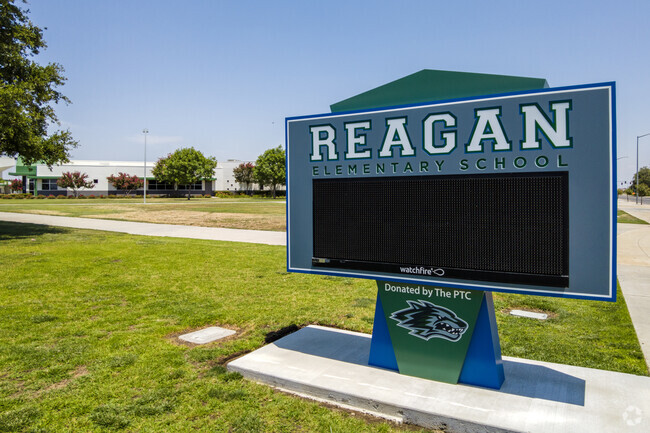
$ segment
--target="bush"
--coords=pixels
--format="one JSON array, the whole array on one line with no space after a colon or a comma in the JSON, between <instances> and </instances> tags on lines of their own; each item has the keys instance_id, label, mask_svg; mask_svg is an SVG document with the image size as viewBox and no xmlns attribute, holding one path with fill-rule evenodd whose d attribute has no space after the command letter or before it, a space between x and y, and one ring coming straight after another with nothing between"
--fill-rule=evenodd
<instances>
[{"instance_id":1,"label":"bush","mask_svg":"<svg viewBox=\"0 0 650 433\"><path fill-rule=\"evenodd\" d=\"M23 181L20 179L13 179L12 181L11 179L9 186L11 191L14 192L21 192L23 189Z\"/></svg>"},{"instance_id":2,"label":"bush","mask_svg":"<svg viewBox=\"0 0 650 433\"><path fill-rule=\"evenodd\" d=\"M269 191L265 190L263 191L256 191L253 193L253 197L258 198L271 198L273 194L272 191ZM276 193L276 198L281 198L286 196L286 191L284 190L277 190Z\"/></svg>"},{"instance_id":3,"label":"bush","mask_svg":"<svg viewBox=\"0 0 650 433\"><path fill-rule=\"evenodd\" d=\"M117 195L113 194L109 194L108 197L109 199L113 199L117 198Z\"/></svg>"},{"instance_id":4,"label":"bush","mask_svg":"<svg viewBox=\"0 0 650 433\"><path fill-rule=\"evenodd\" d=\"M75 199L74 195L69 195L71 196L67 196L67 199Z\"/></svg>"},{"instance_id":5,"label":"bush","mask_svg":"<svg viewBox=\"0 0 650 433\"><path fill-rule=\"evenodd\" d=\"M36 199L45 199L46 197L42 195L38 195L40 196L36 196Z\"/></svg>"},{"instance_id":6,"label":"bush","mask_svg":"<svg viewBox=\"0 0 650 433\"><path fill-rule=\"evenodd\" d=\"M57 195L56 198L59 199L66 199L66 196L64 195Z\"/></svg>"},{"instance_id":7,"label":"bush","mask_svg":"<svg viewBox=\"0 0 650 433\"><path fill-rule=\"evenodd\" d=\"M234 194L232 192L228 191L218 191L216 192L215 193L215 197L224 198L230 198L234 197Z\"/></svg>"},{"instance_id":8,"label":"bush","mask_svg":"<svg viewBox=\"0 0 650 433\"><path fill-rule=\"evenodd\" d=\"M1 198L6 199L25 199L34 198L33 194L29 193L19 193L17 194L6 194L0 195Z\"/></svg>"},{"instance_id":9,"label":"bush","mask_svg":"<svg viewBox=\"0 0 650 433\"><path fill-rule=\"evenodd\" d=\"M87 199L87 196L81 195L80 195L76 198L81 199Z\"/></svg>"},{"instance_id":10,"label":"bush","mask_svg":"<svg viewBox=\"0 0 650 433\"><path fill-rule=\"evenodd\" d=\"M92 194L86 197L89 199L95 199L96 197L96 196Z\"/></svg>"},{"instance_id":11,"label":"bush","mask_svg":"<svg viewBox=\"0 0 650 433\"><path fill-rule=\"evenodd\" d=\"M47 196L47 199L54 199L57 197L51 194Z\"/></svg>"}]
</instances>

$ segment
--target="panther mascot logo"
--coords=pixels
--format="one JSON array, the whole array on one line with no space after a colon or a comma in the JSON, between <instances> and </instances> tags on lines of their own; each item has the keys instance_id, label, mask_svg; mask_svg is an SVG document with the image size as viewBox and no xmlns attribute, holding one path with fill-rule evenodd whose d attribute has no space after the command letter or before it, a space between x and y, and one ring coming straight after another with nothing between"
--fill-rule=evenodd
<instances>
[{"instance_id":1,"label":"panther mascot logo","mask_svg":"<svg viewBox=\"0 0 650 433\"><path fill-rule=\"evenodd\" d=\"M467 329L468 325L465 321L458 317L453 311L424 300L415 301L413 300L407 300L409 308L393 312L390 318L398 322L397 326L410 330L409 334L427 341L433 338L440 338L454 342L458 341Z\"/></svg>"}]
</instances>

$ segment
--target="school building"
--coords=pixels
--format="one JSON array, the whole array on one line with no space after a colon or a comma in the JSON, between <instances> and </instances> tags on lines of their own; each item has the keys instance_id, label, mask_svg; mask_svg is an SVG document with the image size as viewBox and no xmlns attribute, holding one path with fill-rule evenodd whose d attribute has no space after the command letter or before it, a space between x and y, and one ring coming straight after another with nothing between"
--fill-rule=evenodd
<instances>
[{"instance_id":1,"label":"school building","mask_svg":"<svg viewBox=\"0 0 650 433\"><path fill-rule=\"evenodd\" d=\"M144 178L145 162L124 161L72 160L68 163L49 167L44 164L25 165L19 158L15 163L15 171L7 173L23 179L24 191L36 195L67 195L72 192L58 186L57 181L63 173L79 171L88 175L88 179L94 183L94 188L83 188L79 190L79 195L124 195L125 191L117 189L106 179L112 175L117 176L120 172ZM235 181L233 169L246 161L234 160L217 163L213 178L205 180L189 185L181 185L175 190L174 185L156 181L151 172L156 162L146 162L147 195L187 194L188 192L194 195L211 195L217 191L244 191L246 186ZM133 193L142 195L144 188L140 188Z\"/></svg>"}]
</instances>

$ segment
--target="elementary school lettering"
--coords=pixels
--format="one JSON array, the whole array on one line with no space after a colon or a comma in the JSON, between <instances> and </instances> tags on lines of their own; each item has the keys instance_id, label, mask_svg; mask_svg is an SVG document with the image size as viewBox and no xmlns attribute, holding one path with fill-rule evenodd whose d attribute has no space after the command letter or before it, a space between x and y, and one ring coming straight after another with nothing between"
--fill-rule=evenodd
<instances>
[{"instance_id":1,"label":"elementary school lettering","mask_svg":"<svg viewBox=\"0 0 650 433\"><path fill-rule=\"evenodd\" d=\"M429 113L416 125L409 124L409 119L407 115L385 119L385 124L380 126L383 130L383 139L375 142L368 141L368 134L376 127L370 119L345 123L342 131L331 124L310 125L311 143L310 162L315 163L327 161L349 161L378 158L410 157L415 156L418 147L427 155L434 157L449 155L462 145L467 155L484 153L489 145L494 152L513 151L513 142L507 137L515 135L505 129L501 120L503 108L499 107L479 108L474 110L474 124L471 130L466 127L460 130L470 131L466 137L459 136L457 115L450 111ZM572 107L572 100L550 102L548 113L537 104L519 104L520 128L524 131L517 131L523 139L519 141L518 146L520 150L534 150L542 148L542 141L539 137L541 133L553 149L566 149L572 147L569 113ZM421 142L415 143L410 139L414 135L411 128L421 128ZM536 162L538 166L548 164L548 159ZM478 162L479 169L486 162ZM518 165L524 164L520 159Z\"/></svg>"}]
</instances>

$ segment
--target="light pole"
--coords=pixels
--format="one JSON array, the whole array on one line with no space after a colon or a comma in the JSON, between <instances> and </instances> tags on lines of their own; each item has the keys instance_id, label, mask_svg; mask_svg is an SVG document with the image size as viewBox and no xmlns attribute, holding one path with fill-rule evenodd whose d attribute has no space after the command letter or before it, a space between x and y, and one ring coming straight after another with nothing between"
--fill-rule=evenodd
<instances>
[{"instance_id":1,"label":"light pole","mask_svg":"<svg viewBox=\"0 0 650 433\"><path fill-rule=\"evenodd\" d=\"M636 202L634 203L638 204L639 190L638 192L639 180L639 139L646 136L650 135L650 133L646 133L637 137L636 160Z\"/></svg>"},{"instance_id":2,"label":"light pole","mask_svg":"<svg viewBox=\"0 0 650 433\"><path fill-rule=\"evenodd\" d=\"M146 128L142 131L144 135L144 192L143 197L144 199L143 204L146 204L147 183L146 174L146 151L147 135L150 131Z\"/></svg>"}]
</instances>

